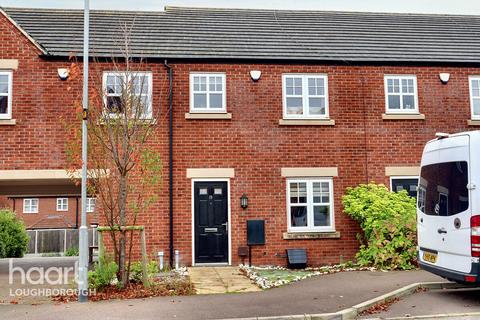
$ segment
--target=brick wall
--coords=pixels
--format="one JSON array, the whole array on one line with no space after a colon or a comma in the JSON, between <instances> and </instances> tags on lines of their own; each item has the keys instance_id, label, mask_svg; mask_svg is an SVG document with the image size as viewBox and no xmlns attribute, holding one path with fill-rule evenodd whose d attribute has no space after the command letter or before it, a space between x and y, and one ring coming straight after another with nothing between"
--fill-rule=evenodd
<instances>
[{"instance_id":1,"label":"brick wall","mask_svg":"<svg viewBox=\"0 0 480 320\"><path fill-rule=\"evenodd\" d=\"M332 263L352 258L358 246L355 236L359 230L356 224L342 213L341 197L347 187L370 181L389 183L385 173L385 166L418 166L424 142L434 137L436 131L455 132L473 129L466 124L470 116L468 86L468 75L480 73L479 68L459 67L343 65L271 64L248 64L232 61L232 63L174 63L174 199L175 249L180 249L184 264L191 264L192 233L191 218L191 180L186 178L186 168L235 168L235 176L231 181L232 263L240 262L236 250L246 242L245 220L256 218L266 219L266 245L254 248L253 262L283 264L286 260L280 256L288 248L307 248L311 264ZM36 49L0 16L0 58L20 59L19 69L14 74L14 92L13 117L18 120L16 126L0 127L0 133L6 143L1 145L0 162L2 169L56 169L65 167L64 143L66 136L61 121L73 121L75 113L73 103L80 100L81 80L61 82L56 75L57 68L69 66L67 61L55 61L39 58ZM335 228L341 235L340 239L298 240L283 240L282 234L287 230L286 183L280 172L281 167L338 167L339 176L334 178ZM280 126L277 121L282 118L282 86L281 77L283 73L328 73L330 117L335 120L335 126ZM138 222L146 226L148 252L152 255L160 249L168 253L168 116L168 87L166 70L160 62L150 62L143 69L153 72L153 108L159 111L157 131L151 145L160 152L164 161L164 183L160 193L161 197ZM212 71L225 72L227 79L227 111L233 114L232 120L186 120L184 114L189 111L189 74L193 71ZM413 74L417 76L420 113L425 114L425 120L381 120L385 111L383 74ZM112 66L105 63L96 63L92 65L92 81L98 83L101 70L111 70ZM239 198L244 192L249 196L249 206L247 210L240 209ZM438 78L440 72L452 73L448 85L442 85ZM262 70L261 79L256 83L250 79L249 70Z\"/></svg>"},{"instance_id":2,"label":"brick wall","mask_svg":"<svg viewBox=\"0 0 480 320\"><path fill-rule=\"evenodd\" d=\"M81 205L81 199L78 197L70 197L58 196L61 198L68 198L68 211L57 211L57 197L41 197L37 198L39 201L38 213L24 213L23 207L24 203L24 198L13 198L9 199L9 207L15 211L17 217L23 220L27 229L61 228L77 228L77 209L78 211L78 225L80 225ZM87 226L94 222L99 221L94 212L92 213L87 213Z\"/></svg>"}]
</instances>

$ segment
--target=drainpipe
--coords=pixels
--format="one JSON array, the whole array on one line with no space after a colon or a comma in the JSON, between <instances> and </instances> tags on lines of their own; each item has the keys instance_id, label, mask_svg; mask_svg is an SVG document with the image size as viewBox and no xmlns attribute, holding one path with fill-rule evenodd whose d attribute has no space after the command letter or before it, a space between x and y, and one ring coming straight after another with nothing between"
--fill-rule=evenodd
<instances>
[{"instance_id":1,"label":"drainpipe","mask_svg":"<svg viewBox=\"0 0 480 320\"><path fill-rule=\"evenodd\" d=\"M78 229L79 215L79 198L77 197L75 197L76 203L76 217L75 228Z\"/></svg>"},{"instance_id":2,"label":"drainpipe","mask_svg":"<svg viewBox=\"0 0 480 320\"><path fill-rule=\"evenodd\" d=\"M173 70L172 68L165 59L164 64L168 71L169 83L169 258L170 266L173 267L174 246L173 219Z\"/></svg>"}]
</instances>

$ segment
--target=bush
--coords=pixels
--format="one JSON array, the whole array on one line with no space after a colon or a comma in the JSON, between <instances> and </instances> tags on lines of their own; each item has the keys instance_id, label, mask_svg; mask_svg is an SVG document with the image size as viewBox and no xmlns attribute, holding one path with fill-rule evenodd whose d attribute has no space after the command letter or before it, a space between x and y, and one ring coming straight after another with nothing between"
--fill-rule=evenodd
<instances>
[{"instance_id":1,"label":"bush","mask_svg":"<svg viewBox=\"0 0 480 320\"><path fill-rule=\"evenodd\" d=\"M116 283L117 279L118 265L108 257L100 257L98 262L94 265L94 270L88 272L88 277L89 287L93 289L101 290L106 287L112 284Z\"/></svg>"},{"instance_id":2,"label":"bush","mask_svg":"<svg viewBox=\"0 0 480 320\"><path fill-rule=\"evenodd\" d=\"M136 261L138 262L133 262L130 267L130 277L129 275L130 280L137 282L142 282L143 279L142 274L143 273L142 269L142 265L141 261ZM159 271L159 267L157 261L153 260L147 264L147 276L149 279L155 276Z\"/></svg>"},{"instance_id":3,"label":"bush","mask_svg":"<svg viewBox=\"0 0 480 320\"><path fill-rule=\"evenodd\" d=\"M396 193L390 191L383 185L369 184L353 188L348 188L342 200L345 212L358 222L363 230L363 236L358 236L361 243L360 249L356 256L359 264L363 266L373 266L380 269L392 270L399 269L405 270L416 268L416 203L414 198L408 196L406 191Z\"/></svg>"},{"instance_id":4,"label":"bush","mask_svg":"<svg viewBox=\"0 0 480 320\"><path fill-rule=\"evenodd\" d=\"M7 209L0 209L0 258L10 258L23 257L27 249L29 238L24 225L23 221L19 220L11 210Z\"/></svg>"},{"instance_id":5,"label":"bush","mask_svg":"<svg viewBox=\"0 0 480 320\"><path fill-rule=\"evenodd\" d=\"M79 254L79 249L76 247L73 247L69 248L65 251L64 256L78 256Z\"/></svg>"}]
</instances>

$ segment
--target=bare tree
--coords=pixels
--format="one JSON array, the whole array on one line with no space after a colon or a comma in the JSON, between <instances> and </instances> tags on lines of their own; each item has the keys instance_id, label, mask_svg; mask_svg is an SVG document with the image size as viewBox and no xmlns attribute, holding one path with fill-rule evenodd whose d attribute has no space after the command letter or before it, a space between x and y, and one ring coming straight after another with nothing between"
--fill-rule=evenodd
<instances>
[{"instance_id":1,"label":"bare tree","mask_svg":"<svg viewBox=\"0 0 480 320\"><path fill-rule=\"evenodd\" d=\"M162 165L159 153L154 150L149 143L156 126L152 105L152 73L146 72L143 60L131 57L129 43L129 30L125 27L121 58L111 58L111 72L92 71L91 76L94 87L90 95L88 121L88 181L89 193L96 195L100 213L103 219L100 221L111 228L110 234L113 246L114 258L119 267L118 277L122 286L126 286L128 282L134 234L132 230L124 230L128 226L135 226L141 213L145 212L151 204L157 200L161 182ZM78 122L70 126L74 137L67 143L67 150L69 165L72 170L79 167L81 159L81 130Z\"/></svg>"}]
</instances>

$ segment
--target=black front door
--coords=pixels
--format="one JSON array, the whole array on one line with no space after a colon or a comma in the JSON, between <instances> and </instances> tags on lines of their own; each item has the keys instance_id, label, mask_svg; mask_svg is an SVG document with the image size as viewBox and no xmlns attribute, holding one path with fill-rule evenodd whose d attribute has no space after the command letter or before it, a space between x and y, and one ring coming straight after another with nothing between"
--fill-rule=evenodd
<instances>
[{"instance_id":1,"label":"black front door","mask_svg":"<svg viewBox=\"0 0 480 320\"><path fill-rule=\"evenodd\" d=\"M228 211L227 182L194 182L194 204L195 248L195 263L223 263L228 262Z\"/></svg>"}]
</instances>

